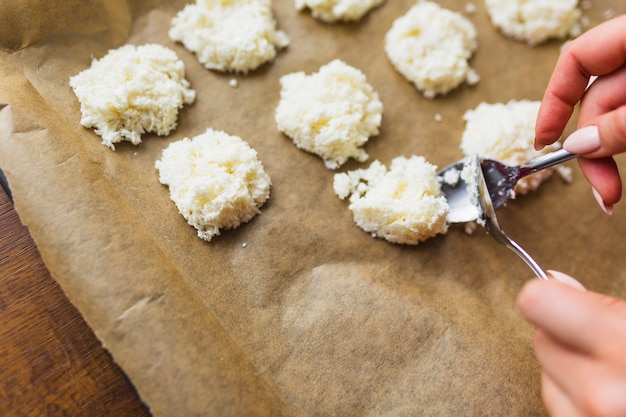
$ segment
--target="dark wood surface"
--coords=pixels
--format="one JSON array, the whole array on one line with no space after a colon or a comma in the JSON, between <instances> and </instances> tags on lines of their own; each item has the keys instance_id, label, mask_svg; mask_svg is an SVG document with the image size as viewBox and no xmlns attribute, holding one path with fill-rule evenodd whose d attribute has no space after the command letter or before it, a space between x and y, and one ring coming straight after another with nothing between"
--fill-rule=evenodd
<instances>
[{"instance_id":1,"label":"dark wood surface","mask_svg":"<svg viewBox=\"0 0 626 417\"><path fill-rule=\"evenodd\" d=\"M26 228L21 223L11 201L5 192L0 187L0 416L150 416L147 408L140 400L135 390L125 375L115 363L47 270L35 245Z\"/></svg>"}]
</instances>

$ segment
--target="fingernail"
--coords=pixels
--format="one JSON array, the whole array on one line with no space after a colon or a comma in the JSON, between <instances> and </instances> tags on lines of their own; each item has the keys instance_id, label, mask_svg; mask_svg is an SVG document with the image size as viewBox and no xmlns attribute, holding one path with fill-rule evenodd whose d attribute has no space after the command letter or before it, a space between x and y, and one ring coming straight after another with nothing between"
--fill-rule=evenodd
<instances>
[{"instance_id":1,"label":"fingernail","mask_svg":"<svg viewBox=\"0 0 626 417\"><path fill-rule=\"evenodd\" d=\"M564 273L558 271L552 270L548 270L547 273L553 278L557 281L567 285L578 290L586 291L585 287L578 281L572 277Z\"/></svg>"},{"instance_id":2,"label":"fingernail","mask_svg":"<svg viewBox=\"0 0 626 417\"><path fill-rule=\"evenodd\" d=\"M601 146L599 135L599 131L597 126L587 126L576 131L567 137L563 143L563 148L569 152L574 154L581 155L587 154L598 150Z\"/></svg>"},{"instance_id":3,"label":"fingernail","mask_svg":"<svg viewBox=\"0 0 626 417\"><path fill-rule=\"evenodd\" d=\"M601 196L598 191L594 188L592 186L592 191L597 203L605 213L605 214L610 215L609 216L613 214L613 206L611 205L607 205L603 200Z\"/></svg>"},{"instance_id":4,"label":"fingernail","mask_svg":"<svg viewBox=\"0 0 626 417\"><path fill-rule=\"evenodd\" d=\"M535 142L534 144L534 148L536 151L540 151L544 149L545 147L545 145L541 144Z\"/></svg>"}]
</instances>

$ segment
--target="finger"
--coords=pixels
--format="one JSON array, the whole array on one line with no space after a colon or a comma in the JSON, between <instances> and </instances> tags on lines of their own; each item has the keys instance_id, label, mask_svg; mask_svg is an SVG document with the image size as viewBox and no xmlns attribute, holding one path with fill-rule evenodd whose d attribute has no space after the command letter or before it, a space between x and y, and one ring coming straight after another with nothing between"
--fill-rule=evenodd
<instances>
[{"instance_id":1,"label":"finger","mask_svg":"<svg viewBox=\"0 0 626 417\"><path fill-rule=\"evenodd\" d=\"M576 410L584 415L594 415L623 416L626 411L626 400L624 394L626 387L624 360L618 360L623 357L623 352L618 352L612 357L598 359L571 350L565 347L545 333L539 330L536 334L534 346L536 355L542 366L542 371L547 385L552 384L552 387L545 387L552 390L552 397L547 396L545 401L558 406Z\"/></svg>"},{"instance_id":2,"label":"finger","mask_svg":"<svg viewBox=\"0 0 626 417\"><path fill-rule=\"evenodd\" d=\"M618 348L624 348L624 335L626 335L626 320L617 310L608 306L590 292L583 292L553 280L546 281L532 280L524 285L518 297L518 306L522 314L531 324L544 331L560 343L574 350L578 350L585 353L599 355L608 350L612 351Z\"/></svg>"},{"instance_id":3,"label":"finger","mask_svg":"<svg viewBox=\"0 0 626 417\"><path fill-rule=\"evenodd\" d=\"M567 345L563 345L559 340L554 338L548 333L539 328L536 333L533 343L533 347L537 358L542 367L543 372L550 377L551 381L559 386L559 390L565 395L573 399L578 391L586 384L586 380L594 373L590 357L578 351L570 349Z\"/></svg>"},{"instance_id":4,"label":"finger","mask_svg":"<svg viewBox=\"0 0 626 417\"><path fill-rule=\"evenodd\" d=\"M626 93L626 65L619 70L604 77L600 77L586 92L581 102L578 125L579 129L567 138L563 143L563 147L570 152L590 158L598 158L612 156L626 151Z\"/></svg>"},{"instance_id":5,"label":"finger","mask_svg":"<svg viewBox=\"0 0 626 417\"><path fill-rule=\"evenodd\" d=\"M596 192L594 196L600 200L598 202L607 214L611 214L613 205L617 203L621 199L622 193L622 183L617 164L611 157L606 158L596 159L579 158L578 161L582 172Z\"/></svg>"},{"instance_id":6,"label":"finger","mask_svg":"<svg viewBox=\"0 0 626 417\"><path fill-rule=\"evenodd\" d=\"M572 153L585 156L578 159L582 172L594 188L594 194L599 204L607 214L612 213L612 207L621 199L622 189L622 183L617 165L611 155L626 151L626 106L622 106L620 109L598 117L594 121L598 122L607 133L600 135L600 126L587 126L572 133L563 143L563 148ZM622 135L620 126L623 126L624 138Z\"/></svg>"},{"instance_id":7,"label":"finger","mask_svg":"<svg viewBox=\"0 0 626 417\"><path fill-rule=\"evenodd\" d=\"M626 15L622 15L605 22L590 29L573 41L566 45L564 49L580 63L580 68L579 72L584 72L598 76L607 74L612 72L623 65L626 61L626 40L623 32L626 25Z\"/></svg>"},{"instance_id":8,"label":"finger","mask_svg":"<svg viewBox=\"0 0 626 417\"><path fill-rule=\"evenodd\" d=\"M579 72L579 67L575 57L564 51L560 55L541 102L535 126L535 145L539 150L544 146L556 142L560 137L577 104L582 97L591 75L585 72Z\"/></svg>"},{"instance_id":9,"label":"finger","mask_svg":"<svg viewBox=\"0 0 626 417\"><path fill-rule=\"evenodd\" d=\"M626 105L613 110L608 111L601 115L597 115L588 122L592 124L578 129L566 138L563 143L563 148L569 152L589 158L600 158L615 155L626 151Z\"/></svg>"},{"instance_id":10,"label":"finger","mask_svg":"<svg viewBox=\"0 0 626 417\"><path fill-rule=\"evenodd\" d=\"M626 151L626 104L614 110L606 113L596 118L601 145L601 148L587 157L601 157L614 155ZM626 83L623 90L626 91Z\"/></svg>"},{"instance_id":11,"label":"finger","mask_svg":"<svg viewBox=\"0 0 626 417\"><path fill-rule=\"evenodd\" d=\"M598 301L614 311L619 315L621 315L626 321L626 302L617 298L602 294L595 293L591 293Z\"/></svg>"},{"instance_id":12,"label":"finger","mask_svg":"<svg viewBox=\"0 0 626 417\"><path fill-rule=\"evenodd\" d=\"M542 381L542 397L547 410L550 416L555 417L581 417L584 415L573 403L569 396L562 391L558 384L553 381L549 375L543 372L541 377Z\"/></svg>"},{"instance_id":13,"label":"finger","mask_svg":"<svg viewBox=\"0 0 626 417\"><path fill-rule=\"evenodd\" d=\"M536 146L540 148L558 140L573 112L575 106L582 97L592 75L606 75L621 67L626 61L626 44L623 33L623 28L626 24L626 15L613 19L593 28L570 43L561 52L541 103L536 125ZM602 44L602 48L597 47Z\"/></svg>"},{"instance_id":14,"label":"finger","mask_svg":"<svg viewBox=\"0 0 626 417\"><path fill-rule=\"evenodd\" d=\"M597 78L585 92L580 102L580 110L578 116L578 128L590 125L597 125L596 118L626 105L626 94L623 93L626 89L626 65L622 65L620 68L609 74Z\"/></svg>"}]
</instances>

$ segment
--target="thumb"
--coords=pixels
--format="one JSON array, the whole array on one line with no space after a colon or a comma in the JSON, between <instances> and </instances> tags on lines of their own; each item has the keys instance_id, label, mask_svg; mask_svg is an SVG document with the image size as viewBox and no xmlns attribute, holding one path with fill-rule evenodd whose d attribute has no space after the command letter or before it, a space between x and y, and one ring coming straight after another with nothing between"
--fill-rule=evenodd
<instances>
[{"instance_id":1,"label":"thumb","mask_svg":"<svg viewBox=\"0 0 626 417\"><path fill-rule=\"evenodd\" d=\"M597 121L601 146L598 151L598 156L611 156L626 151L626 105L625 105L606 113L599 117Z\"/></svg>"},{"instance_id":2,"label":"thumb","mask_svg":"<svg viewBox=\"0 0 626 417\"><path fill-rule=\"evenodd\" d=\"M598 116L594 120L594 125L590 125L577 130L565 139L563 143L563 148L569 152L589 158L600 158L615 155L626 151L626 105L624 105Z\"/></svg>"},{"instance_id":3,"label":"thumb","mask_svg":"<svg viewBox=\"0 0 626 417\"><path fill-rule=\"evenodd\" d=\"M571 153L584 156L584 158L579 158L581 169L584 175L594 188L594 195L605 212L611 213L613 205L619 201L621 197L622 186L618 168L612 156L626 151L626 104L614 110L597 117L595 121L598 125L591 125L580 129L571 134L563 143L563 148Z\"/></svg>"}]
</instances>

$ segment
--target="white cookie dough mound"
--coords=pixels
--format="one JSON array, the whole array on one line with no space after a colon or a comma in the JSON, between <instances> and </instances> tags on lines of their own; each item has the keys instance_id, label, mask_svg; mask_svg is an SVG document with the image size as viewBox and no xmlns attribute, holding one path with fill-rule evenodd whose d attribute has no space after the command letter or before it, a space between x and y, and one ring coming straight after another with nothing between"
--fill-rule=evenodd
<instances>
[{"instance_id":1,"label":"white cookie dough mound","mask_svg":"<svg viewBox=\"0 0 626 417\"><path fill-rule=\"evenodd\" d=\"M578 7L578 0L486 0L486 7L492 23L506 36L535 45L553 38L564 38L570 36L574 37L579 35L583 29L581 20L582 12Z\"/></svg>"},{"instance_id":2,"label":"white cookie dough mound","mask_svg":"<svg viewBox=\"0 0 626 417\"><path fill-rule=\"evenodd\" d=\"M204 134L171 143L163 152L160 160L156 161L155 166L159 171L160 182L169 187L171 199L187 222L197 229L198 236L207 241L220 234L220 229L232 229L250 220L260 212L260 208L269 197L271 184L270 178L265 172L255 150L240 138L223 132L208 129Z\"/></svg>"},{"instance_id":3,"label":"white cookie dough mound","mask_svg":"<svg viewBox=\"0 0 626 417\"><path fill-rule=\"evenodd\" d=\"M382 118L383 106L378 94L367 81L363 73L340 60L335 60L320 68L319 72L309 75L299 72L284 75L280 80L281 87L280 100L275 112L275 119L278 129L292 139L296 147L320 156L328 169L337 169L351 157L363 163L370 156L361 148L370 137L378 134Z\"/></svg>"},{"instance_id":4,"label":"white cookie dough mound","mask_svg":"<svg viewBox=\"0 0 626 417\"><path fill-rule=\"evenodd\" d=\"M88 128L94 128L96 133L102 137L102 143L114 150L116 142L128 141L135 145L140 144L142 133L153 132L159 135L166 135L176 128L179 109L195 100L195 92L184 77L185 69L184 64L173 51L157 44L147 44L140 46L127 45L110 51L102 58L93 60L91 67L70 78L69 84L81 104L81 125Z\"/></svg>"},{"instance_id":5,"label":"white cookie dough mound","mask_svg":"<svg viewBox=\"0 0 626 417\"><path fill-rule=\"evenodd\" d=\"M507 103L497 103L493 104L481 103L474 109L468 111L463 115L466 123L461 142L461 149L466 156L477 155L482 158L494 159L509 165L518 165L543 154L557 149L561 146L558 143L548 146L541 151L536 151L534 147L535 125L540 103L536 101L523 100L519 101L512 100ZM515 193L520 195L536 189L553 174L555 168L549 168L527 176L520 180L515 187Z\"/></svg>"},{"instance_id":6,"label":"white cookie dough mound","mask_svg":"<svg viewBox=\"0 0 626 417\"><path fill-rule=\"evenodd\" d=\"M380 237L394 243L414 245L438 234L446 234L448 227L446 217L449 208L445 197L442 193L440 180L437 176L437 168L420 156L411 156L410 158L398 157L393 160L389 170L379 161L375 161L366 169L359 169L334 175L334 191L342 199L349 197L349 209L353 212L355 224L375 237Z\"/></svg>"},{"instance_id":7,"label":"white cookie dough mound","mask_svg":"<svg viewBox=\"0 0 626 417\"><path fill-rule=\"evenodd\" d=\"M257 68L263 64L274 60L278 50L287 46L290 40L286 33L277 29L277 25L271 10L271 0L197 0L195 4L189 4L174 17L169 33L171 39L182 43L187 49L196 54L199 61L208 69L226 72L237 72L246 73Z\"/></svg>"},{"instance_id":8,"label":"white cookie dough mound","mask_svg":"<svg viewBox=\"0 0 626 417\"><path fill-rule=\"evenodd\" d=\"M332 23L340 21L358 21L369 11L385 2L385 0L294 0L296 10L300 11L307 8L311 11L311 15L317 19L327 23Z\"/></svg>"},{"instance_id":9,"label":"white cookie dough mound","mask_svg":"<svg viewBox=\"0 0 626 417\"><path fill-rule=\"evenodd\" d=\"M476 30L472 22L460 14L441 7L437 3L426 1L418 1L406 14L396 19L385 37L385 53L398 72L415 85L425 97L430 98L447 93L464 82L475 85L479 80L479 76L469 65L468 61L478 46Z\"/></svg>"}]
</instances>

